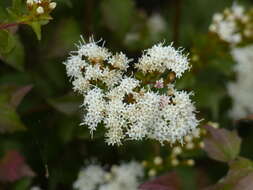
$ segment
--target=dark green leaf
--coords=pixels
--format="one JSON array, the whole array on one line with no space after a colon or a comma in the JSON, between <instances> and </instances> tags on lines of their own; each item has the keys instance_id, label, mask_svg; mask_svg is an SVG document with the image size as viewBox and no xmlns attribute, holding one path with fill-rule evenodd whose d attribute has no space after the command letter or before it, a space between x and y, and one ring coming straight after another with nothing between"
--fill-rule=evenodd
<instances>
[{"instance_id":1,"label":"dark green leaf","mask_svg":"<svg viewBox=\"0 0 253 190\"><path fill-rule=\"evenodd\" d=\"M0 55L9 53L15 46L15 40L13 36L9 31L5 30L0 30Z\"/></svg>"},{"instance_id":2,"label":"dark green leaf","mask_svg":"<svg viewBox=\"0 0 253 190\"><path fill-rule=\"evenodd\" d=\"M9 105L4 103L0 103L0 133L4 133L7 132L11 133L16 131L25 130L25 127L21 120L19 116L16 112L14 108Z\"/></svg>"},{"instance_id":3,"label":"dark green leaf","mask_svg":"<svg viewBox=\"0 0 253 190\"><path fill-rule=\"evenodd\" d=\"M15 47L9 52L5 54L2 54L0 57L3 61L16 69L20 71L24 70L23 69L24 61L24 49L23 45L20 41L18 37L17 36L13 39L15 39Z\"/></svg>"}]
</instances>

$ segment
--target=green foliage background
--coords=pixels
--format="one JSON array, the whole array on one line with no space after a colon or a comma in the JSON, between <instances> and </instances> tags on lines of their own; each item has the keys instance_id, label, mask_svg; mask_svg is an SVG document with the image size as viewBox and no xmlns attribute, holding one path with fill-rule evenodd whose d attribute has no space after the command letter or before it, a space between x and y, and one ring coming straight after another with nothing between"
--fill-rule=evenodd
<instances>
[{"instance_id":1,"label":"green foliage background","mask_svg":"<svg viewBox=\"0 0 253 190\"><path fill-rule=\"evenodd\" d=\"M141 160L153 158L155 143L150 141L140 142L129 142L120 147L110 147L105 144L103 138L103 131L98 131L91 140L88 128L79 126L82 112L79 106L82 102L82 98L73 93L62 62L67 58L69 52L75 49L75 44L79 41L81 33L85 39L92 35L98 40L102 38L107 41L106 46L114 51L123 51L135 59L141 54L142 49L149 47L156 42L164 40L169 43L176 40L175 45L185 47L187 52L191 52L190 57L196 54L200 57L197 61L192 60L192 71L177 83L178 87L195 91L194 97L200 118L218 122L225 128L238 128L240 133L243 138L242 155L253 159L252 142L253 133L251 121L245 121L235 124L228 115L228 111L231 107L231 101L227 94L226 83L234 78L232 70L233 62L228 53L228 47L212 36L207 34L209 25L213 14L231 5L234 1L228 0L167 0L68 0L57 0L57 7L52 13L53 20L46 25L42 27L41 40L39 41L31 28L26 25L11 28L9 32L1 30L0 36L0 157L4 155L6 151L14 149L20 151L28 164L37 175L33 178L23 178L13 183L2 183L0 189L8 189L25 190L32 184L41 184L42 188L52 190L59 189L63 190L72 188L72 184L85 160L95 158L104 164L112 164L120 161L134 159ZM198 189L196 179L210 182L214 182L226 174L226 167L222 164L210 160L201 152L197 157L197 166L190 168L181 168L177 169L184 179L183 184L184 189L190 190ZM167 24L166 32L153 38L147 29L146 21L151 14L158 12L164 17ZM8 15L6 8L12 6L12 2L8 0L0 0L0 23L13 22L13 18ZM128 33L133 31L140 34L140 39L131 45L125 42L125 38ZM253 2L240 0L241 4L252 6ZM25 4L20 0L14 0L14 5ZM166 155L167 147L161 147L162 154ZM204 171L205 175L199 179L199 171ZM25 96L21 101L16 98Z\"/></svg>"}]
</instances>

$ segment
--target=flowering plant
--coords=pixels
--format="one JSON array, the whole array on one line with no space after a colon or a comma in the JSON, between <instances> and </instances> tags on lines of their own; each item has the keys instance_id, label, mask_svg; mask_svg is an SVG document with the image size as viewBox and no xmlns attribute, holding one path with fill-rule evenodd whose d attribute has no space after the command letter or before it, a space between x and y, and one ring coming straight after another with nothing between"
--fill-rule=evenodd
<instances>
[{"instance_id":1,"label":"flowering plant","mask_svg":"<svg viewBox=\"0 0 253 190\"><path fill-rule=\"evenodd\" d=\"M187 56L183 54L181 49L177 50L170 45L166 46L160 43L147 50L144 51L142 56L138 59L138 63L134 65L136 71L133 73L127 73L130 61L123 52L113 54L104 47L99 45L92 38L87 44L83 39L78 46L78 50L72 53L68 60L64 63L66 66L68 76L73 80L73 89L84 96L84 101L83 105L85 113L82 125L87 125L92 134L101 123L107 130L106 135L106 142L110 145L121 144L123 139L138 140L145 138L159 140L162 144L165 142L172 144L178 141L183 143L183 137L194 132L199 122L196 118L195 113L195 108L190 99L191 93L176 90L173 84L176 78L180 78L184 72L190 68Z\"/></svg>"}]
</instances>

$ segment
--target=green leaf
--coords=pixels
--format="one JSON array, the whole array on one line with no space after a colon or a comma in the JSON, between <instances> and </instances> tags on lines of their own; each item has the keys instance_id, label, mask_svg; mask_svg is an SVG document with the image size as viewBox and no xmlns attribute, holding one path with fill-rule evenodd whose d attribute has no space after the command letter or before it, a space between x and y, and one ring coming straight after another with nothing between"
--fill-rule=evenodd
<instances>
[{"instance_id":1,"label":"green leaf","mask_svg":"<svg viewBox=\"0 0 253 190\"><path fill-rule=\"evenodd\" d=\"M7 64L11 66L20 71L23 71L24 61L24 49L23 44L22 44L17 36L14 37L15 43L15 47L9 52L5 54L1 54L0 59L1 59Z\"/></svg>"},{"instance_id":2,"label":"green leaf","mask_svg":"<svg viewBox=\"0 0 253 190\"><path fill-rule=\"evenodd\" d=\"M205 126L209 133L209 137L208 135L204 140L204 144L205 143L204 149L207 153L209 157L218 161L227 162L234 160L239 154L240 150L241 143L241 139L240 138L235 131L231 131L224 129L217 129L213 127L209 126Z\"/></svg>"},{"instance_id":3,"label":"green leaf","mask_svg":"<svg viewBox=\"0 0 253 190\"><path fill-rule=\"evenodd\" d=\"M41 24L38 22L32 22L28 24L32 27L32 28L36 35L38 40L41 40Z\"/></svg>"},{"instance_id":4,"label":"green leaf","mask_svg":"<svg viewBox=\"0 0 253 190\"><path fill-rule=\"evenodd\" d=\"M32 87L30 84L26 86L19 87L15 86L1 86L0 89L0 133L9 132L11 133L17 131L26 129L25 128L25 127L16 111L17 106L18 106L26 94L30 91Z\"/></svg>"},{"instance_id":5,"label":"green leaf","mask_svg":"<svg viewBox=\"0 0 253 190\"><path fill-rule=\"evenodd\" d=\"M25 130L25 127L21 120L19 116L16 112L14 108L9 105L5 103L0 103L0 133L6 133L4 132L12 133L12 132Z\"/></svg>"},{"instance_id":6,"label":"green leaf","mask_svg":"<svg viewBox=\"0 0 253 190\"><path fill-rule=\"evenodd\" d=\"M22 8L24 4L22 0L12 0L12 9L16 11L14 12L18 12L21 11Z\"/></svg>"},{"instance_id":7,"label":"green leaf","mask_svg":"<svg viewBox=\"0 0 253 190\"><path fill-rule=\"evenodd\" d=\"M67 115L71 115L77 113L78 109L79 110L82 99L79 97L72 94L69 94L62 97L49 99L48 98L48 103L52 106L57 110Z\"/></svg>"},{"instance_id":8,"label":"green leaf","mask_svg":"<svg viewBox=\"0 0 253 190\"><path fill-rule=\"evenodd\" d=\"M2 54L6 54L10 52L15 46L15 40L13 36L9 31L5 30L0 30L0 55Z\"/></svg>"},{"instance_id":9,"label":"green leaf","mask_svg":"<svg viewBox=\"0 0 253 190\"><path fill-rule=\"evenodd\" d=\"M26 177L24 178L23 178L19 180L14 184L13 189L14 190L25 190L29 189L30 186L32 182L31 178Z\"/></svg>"}]
</instances>

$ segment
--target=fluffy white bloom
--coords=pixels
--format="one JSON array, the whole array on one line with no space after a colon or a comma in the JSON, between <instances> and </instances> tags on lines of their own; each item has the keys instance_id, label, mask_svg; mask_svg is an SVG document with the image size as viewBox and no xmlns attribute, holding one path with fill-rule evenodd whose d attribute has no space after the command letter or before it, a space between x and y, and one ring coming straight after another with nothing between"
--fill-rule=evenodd
<instances>
[{"instance_id":1,"label":"fluffy white bloom","mask_svg":"<svg viewBox=\"0 0 253 190\"><path fill-rule=\"evenodd\" d=\"M72 83L73 87L73 90L76 92L80 92L78 93L82 94L86 93L89 88L90 88L90 84L89 81L88 81L83 77L78 77L80 78L76 78Z\"/></svg>"},{"instance_id":2,"label":"fluffy white bloom","mask_svg":"<svg viewBox=\"0 0 253 190\"><path fill-rule=\"evenodd\" d=\"M135 88L138 86L139 86L139 81L133 78L126 77L121 80L119 85L116 87L112 89L107 93L107 97L112 100L113 99L118 99L122 101L123 101L124 96L127 94L134 93L133 90Z\"/></svg>"},{"instance_id":3,"label":"fluffy white bloom","mask_svg":"<svg viewBox=\"0 0 253 190\"><path fill-rule=\"evenodd\" d=\"M245 12L243 7L236 4L229 9L224 9L226 10L222 13L214 13L212 23L209 28L210 31L216 33L219 37L221 39L233 45L240 43L242 39L242 36L238 23L243 23L246 17Z\"/></svg>"},{"instance_id":4,"label":"fluffy white bloom","mask_svg":"<svg viewBox=\"0 0 253 190\"><path fill-rule=\"evenodd\" d=\"M87 63L78 56L70 56L67 61L63 63L66 67L67 75L72 78L78 78L78 77L82 76L82 69L86 67L87 65Z\"/></svg>"},{"instance_id":5,"label":"fluffy white bloom","mask_svg":"<svg viewBox=\"0 0 253 190\"><path fill-rule=\"evenodd\" d=\"M107 68L106 67L103 71L103 72L102 76L101 81L103 81L103 83L105 83L109 89L110 89L116 85L122 78L122 72L118 70L110 70Z\"/></svg>"},{"instance_id":6,"label":"fluffy white bloom","mask_svg":"<svg viewBox=\"0 0 253 190\"><path fill-rule=\"evenodd\" d=\"M112 66L121 70L126 70L128 67L128 65L131 61L131 59L128 59L126 55L121 52L114 55L115 56L110 57L108 61Z\"/></svg>"},{"instance_id":7,"label":"fluffy white bloom","mask_svg":"<svg viewBox=\"0 0 253 190\"><path fill-rule=\"evenodd\" d=\"M237 48L233 49L231 53L234 59L237 63L234 69L237 75L237 79L235 83L230 83L228 86L229 93L233 100L233 108L231 111L231 116L236 119L239 119L253 113L253 78L252 74L253 68L253 46L251 45L252 46L247 46L243 48Z\"/></svg>"},{"instance_id":8,"label":"fluffy white bloom","mask_svg":"<svg viewBox=\"0 0 253 190\"><path fill-rule=\"evenodd\" d=\"M73 187L78 190L94 190L98 189L96 187L101 184L103 183L103 179L105 172L99 165L89 165L89 166L81 170L78 175L78 179L74 182Z\"/></svg>"},{"instance_id":9,"label":"fluffy white bloom","mask_svg":"<svg viewBox=\"0 0 253 190\"><path fill-rule=\"evenodd\" d=\"M100 41L96 42L95 42L93 38L90 38L89 42L87 44L83 39L82 37L82 41L81 41L78 46L78 50L77 52L80 57L86 56L90 61L98 62L106 60L111 56L111 53L104 47L97 44Z\"/></svg>"},{"instance_id":10,"label":"fluffy white bloom","mask_svg":"<svg viewBox=\"0 0 253 190\"><path fill-rule=\"evenodd\" d=\"M105 138L108 145L120 145L124 139L133 140L152 139L160 141L162 143L167 142L172 144L178 141L182 142L183 138L194 130L198 126L198 121L195 116L195 109L189 97L190 95L185 92L176 90L173 85L165 83L163 78L155 78L154 81L143 81L132 76L126 76L128 65L130 61L125 54L120 53L113 55L106 49L99 46L92 38L89 43L81 42L78 46L78 50L72 53L70 57L65 63L67 74L73 80L72 82L74 91L78 92L84 96L84 116L82 125L87 125L92 134L99 124L106 128ZM190 68L187 56L183 55L181 50L177 50L171 46L164 46L160 43L145 51L136 66L138 70L145 74L149 75L158 71L161 75L166 71L174 72L175 76L179 78L184 72ZM156 90L152 91L152 84Z\"/></svg>"},{"instance_id":11,"label":"fluffy white bloom","mask_svg":"<svg viewBox=\"0 0 253 190\"><path fill-rule=\"evenodd\" d=\"M84 101L83 106L85 106L87 112L84 117L83 123L81 124L86 125L87 125L91 131L91 132L95 130L97 126L103 119L104 118L105 102L103 98L104 94L103 94L101 89L97 88L93 88L95 89L90 90L85 97Z\"/></svg>"},{"instance_id":12,"label":"fluffy white bloom","mask_svg":"<svg viewBox=\"0 0 253 190\"><path fill-rule=\"evenodd\" d=\"M158 71L158 72L162 73L167 70L174 71L176 75L179 79L180 78L184 72L190 68L187 56L182 54L182 50L177 50L173 47L171 45L167 46L165 46L161 43L155 45L151 48L146 50L143 55L139 60L137 64L136 65L137 69L145 73Z\"/></svg>"},{"instance_id":13,"label":"fluffy white bloom","mask_svg":"<svg viewBox=\"0 0 253 190\"><path fill-rule=\"evenodd\" d=\"M82 169L79 174L77 181L73 184L74 188L78 190L133 190L137 190L140 183L140 178L142 178L144 173L143 168L140 164L134 161L132 161L128 163L123 163L120 165L116 166L112 166L111 170L108 172L104 171L99 165L91 165L86 168Z\"/></svg>"},{"instance_id":14,"label":"fluffy white bloom","mask_svg":"<svg viewBox=\"0 0 253 190\"><path fill-rule=\"evenodd\" d=\"M183 142L183 137L191 133L195 129L199 122L195 116L195 108L190 99L190 95L183 91L175 91L174 98L170 97L162 96L152 92L148 92L144 94L144 96L139 99L135 105L131 105L128 114L130 115L129 120L132 124L127 133L130 138L135 139L141 139L145 137L152 139L158 140L162 143L166 142L174 144L176 141Z\"/></svg>"}]
</instances>

